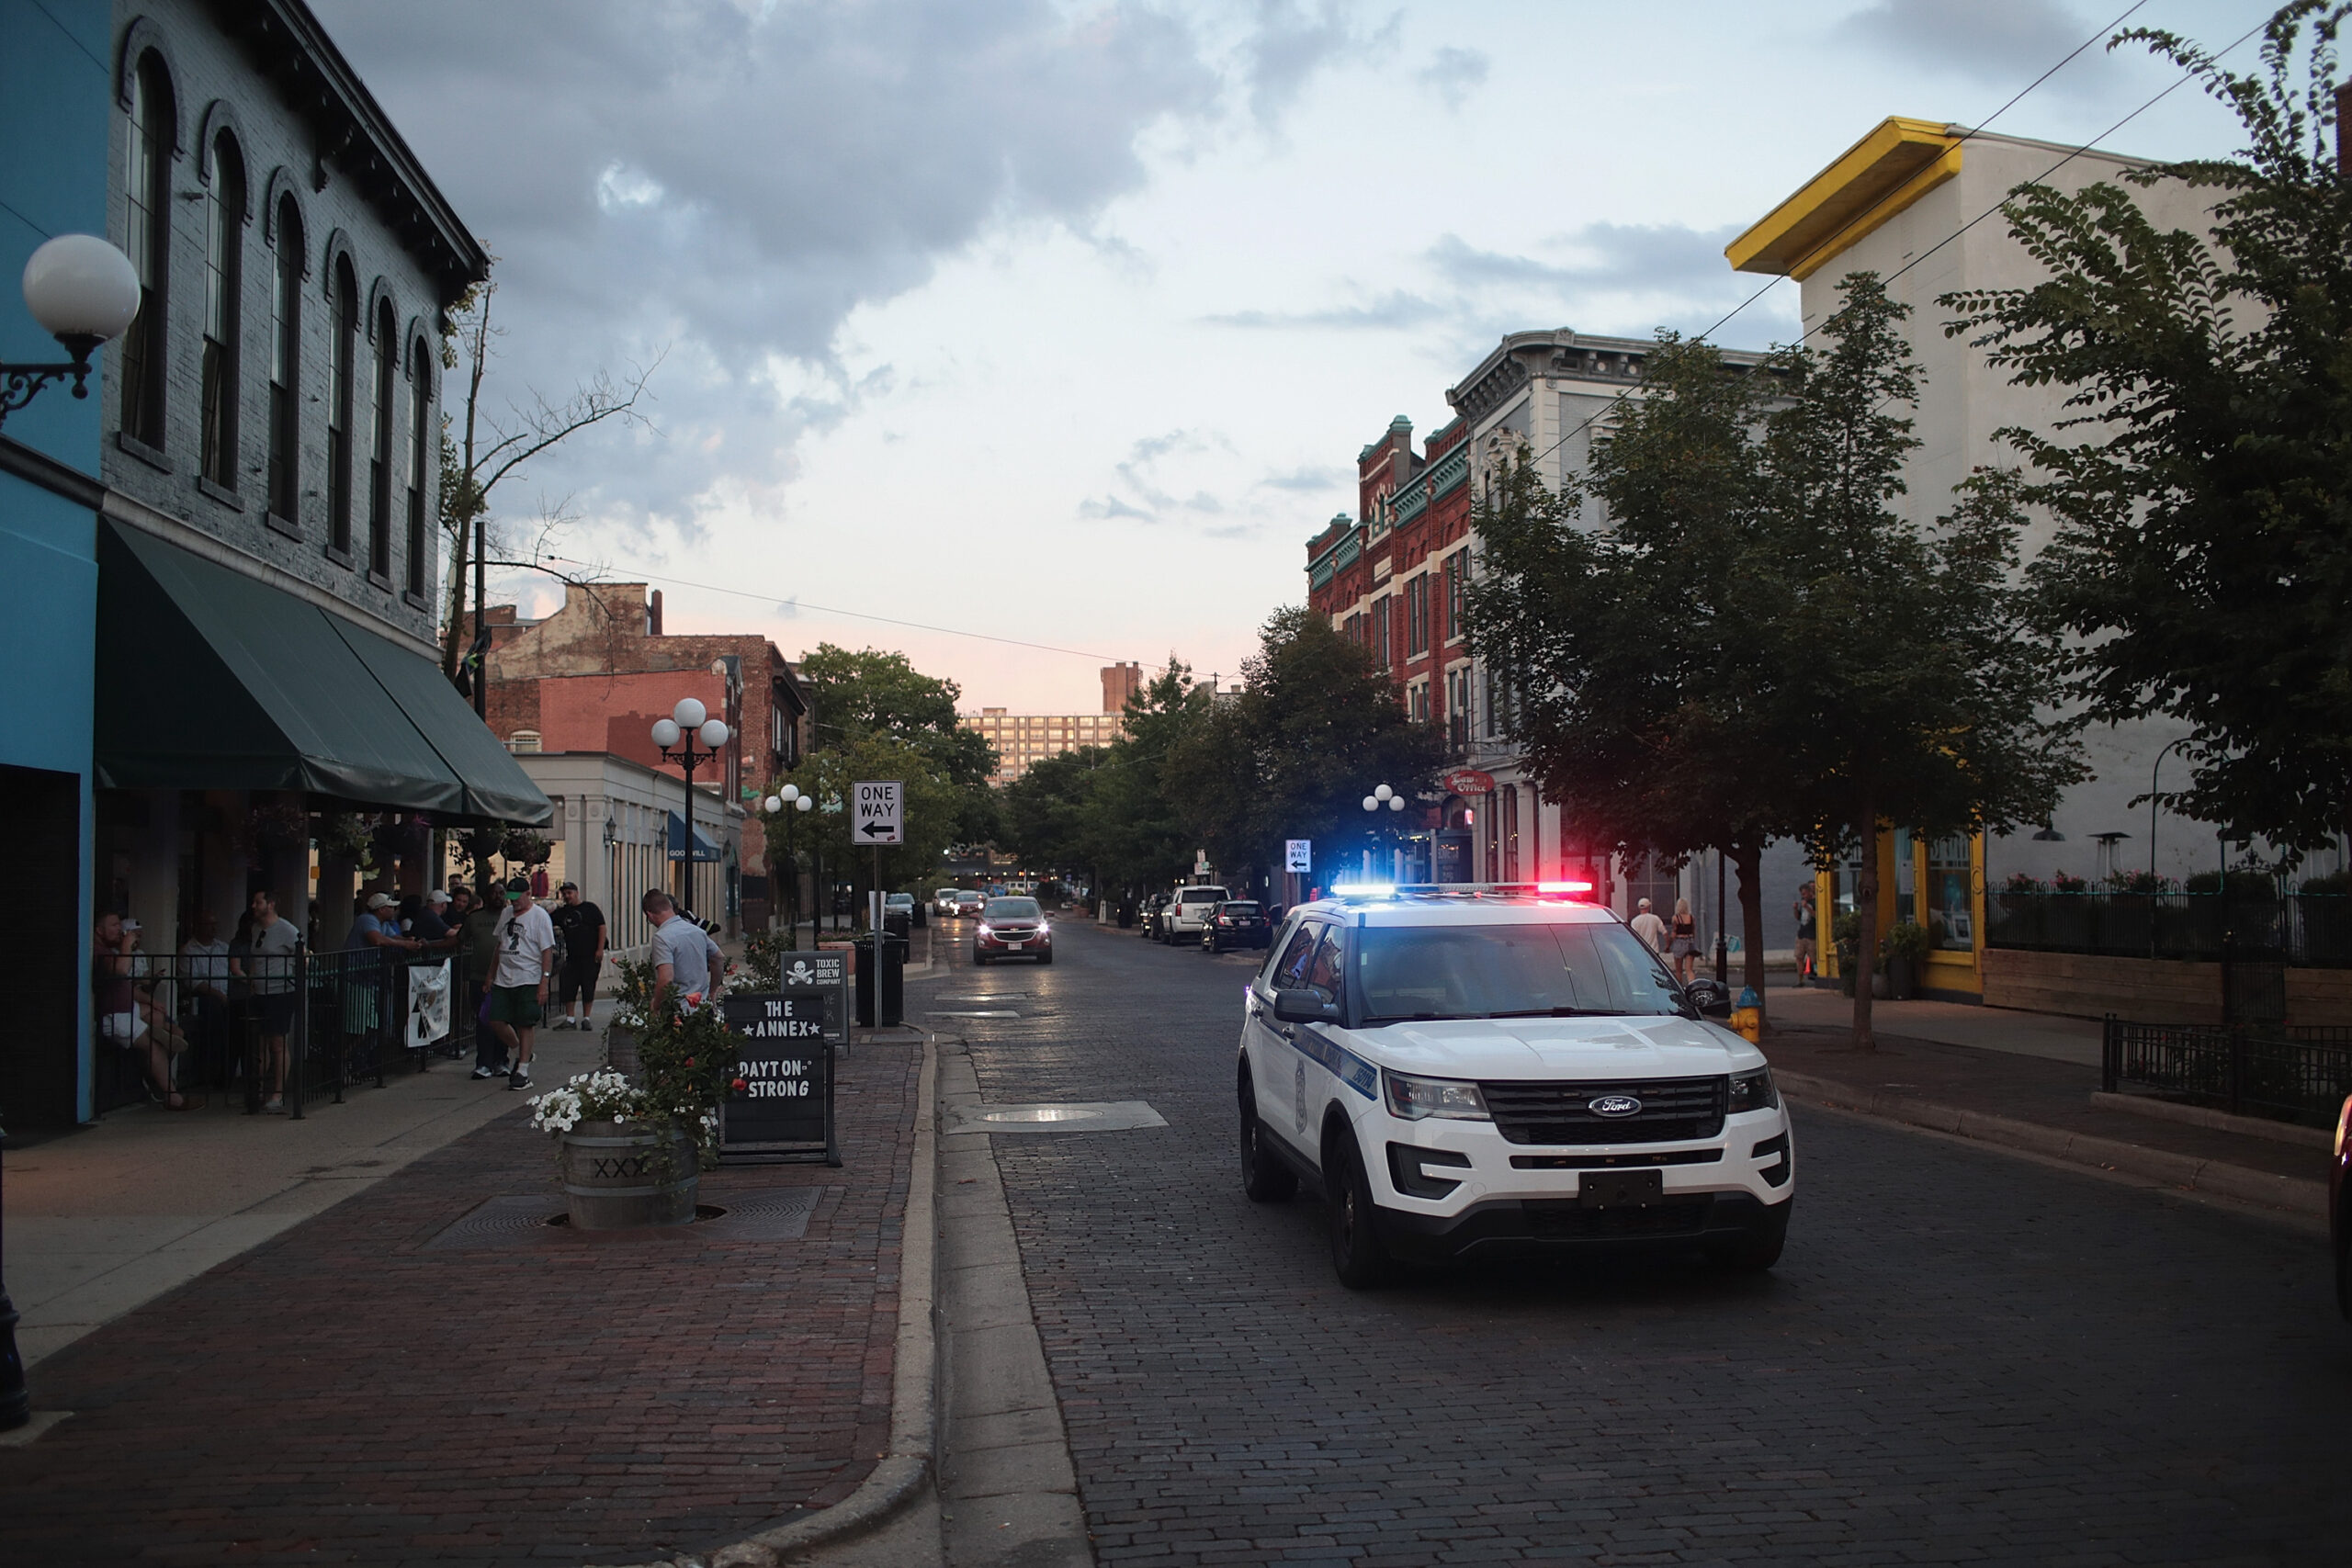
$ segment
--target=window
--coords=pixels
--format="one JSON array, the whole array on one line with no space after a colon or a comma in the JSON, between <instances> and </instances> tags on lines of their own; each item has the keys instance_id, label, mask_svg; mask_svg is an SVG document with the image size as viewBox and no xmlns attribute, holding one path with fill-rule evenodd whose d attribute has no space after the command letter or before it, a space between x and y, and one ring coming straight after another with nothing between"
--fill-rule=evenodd
<instances>
[{"instance_id":1,"label":"window","mask_svg":"<svg viewBox=\"0 0 2352 1568\"><path fill-rule=\"evenodd\" d=\"M1405 587L1408 656L1416 656L1426 652L1430 645L1429 598L1429 578L1426 572L1409 579Z\"/></svg>"},{"instance_id":2,"label":"window","mask_svg":"<svg viewBox=\"0 0 2352 1568\"><path fill-rule=\"evenodd\" d=\"M1443 641L1459 641L1464 635L1463 619L1464 598L1466 572L1466 551L1457 551L1444 562L1444 607L1445 620Z\"/></svg>"},{"instance_id":3,"label":"window","mask_svg":"<svg viewBox=\"0 0 2352 1568\"><path fill-rule=\"evenodd\" d=\"M126 249L137 270L140 285L139 310L122 341L120 429L124 434L159 451L164 443L165 353L171 202L171 170L176 118L172 89L160 58L151 52L141 58L133 75L125 184L127 198Z\"/></svg>"},{"instance_id":4,"label":"window","mask_svg":"<svg viewBox=\"0 0 2352 1568\"><path fill-rule=\"evenodd\" d=\"M1445 695L1445 715L1450 743L1457 749L1465 747L1470 738L1470 722L1475 689L1471 666L1464 664L1447 672Z\"/></svg>"},{"instance_id":5,"label":"window","mask_svg":"<svg viewBox=\"0 0 2352 1568\"><path fill-rule=\"evenodd\" d=\"M1394 660L1390 627L1390 604L1393 595L1386 595L1374 602L1372 615L1371 646L1376 662L1384 670L1393 666Z\"/></svg>"},{"instance_id":6,"label":"window","mask_svg":"<svg viewBox=\"0 0 2352 1568\"><path fill-rule=\"evenodd\" d=\"M348 257L337 257L334 277L332 303L334 317L329 334L328 398L328 498L330 549L347 558L352 545L352 466L351 432L354 414L354 383L359 310L356 281Z\"/></svg>"},{"instance_id":7,"label":"window","mask_svg":"<svg viewBox=\"0 0 2352 1568\"><path fill-rule=\"evenodd\" d=\"M388 587L390 578L390 495L396 399L397 353L397 324L390 299L379 300L371 335L376 349L369 422L370 433L368 512L368 572Z\"/></svg>"},{"instance_id":8,"label":"window","mask_svg":"<svg viewBox=\"0 0 2352 1568\"><path fill-rule=\"evenodd\" d=\"M268 511L289 524L299 518L300 446L299 360L300 332L300 288L304 265L305 243L300 211L291 194L281 196L277 219L277 255L272 278L268 452Z\"/></svg>"},{"instance_id":9,"label":"window","mask_svg":"<svg viewBox=\"0 0 2352 1568\"><path fill-rule=\"evenodd\" d=\"M432 426L430 417L432 367L431 350L423 336L412 343L411 429L405 469L407 542L406 588L409 594L421 598L426 593L428 541L424 485L431 465Z\"/></svg>"},{"instance_id":10,"label":"window","mask_svg":"<svg viewBox=\"0 0 2352 1568\"><path fill-rule=\"evenodd\" d=\"M215 138L206 251L204 331L200 382L201 412L199 472L210 483L229 491L237 488L237 423L242 312L242 253L246 208L246 186L243 161L233 137L224 130Z\"/></svg>"}]
</instances>

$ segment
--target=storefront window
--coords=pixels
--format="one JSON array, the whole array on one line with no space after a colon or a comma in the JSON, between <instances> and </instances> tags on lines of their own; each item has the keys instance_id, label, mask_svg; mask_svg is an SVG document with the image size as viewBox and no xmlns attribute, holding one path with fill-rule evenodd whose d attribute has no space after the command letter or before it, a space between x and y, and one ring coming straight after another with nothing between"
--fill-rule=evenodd
<instances>
[{"instance_id":1,"label":"storefront window","mask_svg":"<svg viewBox=\"0 0 2352 1568\"><path fill-rule=\"evenodd\" d=\"M1970 839L1957 836L1936 839L1929 843L1928 861L1928 923L1937 950L1968 952L1974 947L1970 846Z\"/></svg>"}]
</instances>

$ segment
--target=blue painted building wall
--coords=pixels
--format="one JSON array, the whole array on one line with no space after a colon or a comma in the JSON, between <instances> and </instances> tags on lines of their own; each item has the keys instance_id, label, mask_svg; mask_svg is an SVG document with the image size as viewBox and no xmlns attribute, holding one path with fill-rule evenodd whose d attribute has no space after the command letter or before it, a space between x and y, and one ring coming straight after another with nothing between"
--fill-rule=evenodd
<instances>
[{"instance_id":1,"label":"blue painted building wall","mask_svg":"<svg viewBox=\"0 0 2352 1568\"><path fill-rule=\"evenodd\" d=\"M0 472L0 763L70 775L78 781L80 870L73 890L42 888L33 894L56 910L75 909L80 970L58 980L74 987L79 1066L78 1119L91 1114L89 950L93 809L91 788L94 635L97 578L95 514L90 509L10 473ZM46 239L63 232L106 233L113 13L107 0L0 0L0 361L56 361L66 356L24 309L18 282L27 257ZM88 398L76 400L65 385L53 384L0 426L0 433L96 479L99 470L101 399L93 375Z\"/></svg>"}]
</instances>

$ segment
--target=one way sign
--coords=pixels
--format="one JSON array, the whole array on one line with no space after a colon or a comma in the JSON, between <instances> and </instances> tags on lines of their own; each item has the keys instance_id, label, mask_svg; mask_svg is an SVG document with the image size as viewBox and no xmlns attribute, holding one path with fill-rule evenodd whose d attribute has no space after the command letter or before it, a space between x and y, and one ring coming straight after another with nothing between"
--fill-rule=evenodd
<instances>
[{"instance_id":1,"label":"one way sign","mask_svg":"<svg viewBox=\"0 0 2352 1568\"><path fill-rule=\"evenodd\" d=\"M859 844L897 845L903 842L902 790L901 781L864 781L854 784L854 815L852 827L853 841Z\"/></svg>"}]
</instances>

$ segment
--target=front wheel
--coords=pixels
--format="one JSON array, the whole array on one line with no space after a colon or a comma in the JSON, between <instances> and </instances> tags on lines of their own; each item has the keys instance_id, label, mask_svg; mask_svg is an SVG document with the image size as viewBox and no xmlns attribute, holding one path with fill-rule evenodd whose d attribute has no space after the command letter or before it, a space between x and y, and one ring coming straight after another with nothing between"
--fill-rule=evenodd
<instances>
[{"instance_id":1,"label":"front wheel","mask_svg":"<svg viewBox=\"0 0 2352 1568\"><path fill-rule=\"evenodd\" d=\"M1783 1251L1793 1201L1788 1201L1767 1210L1765 1222L1742 1235L1709 1244L1706 1250L1710 1261L1719 1267L1737 1272L1763 1272L1776 1266Z\"/></svg>"},{"instance_id":2,"label":"front wheel","mask_svg":"<svg viewBox=\"0 0 2352 1568\"><path fill-rule=\"evenodd\" d=\"M1050 952L1042 952L1036 955L1036 963L1041 965L1050 965L1054 960Z\"/></svg>"},{"instance_id":3,"label":"front wheel","mask_svg":"<svg viewBox=\"0 0 2352 1568\"><path fill-rule=\"evenodd\" d=\"M972 963L975 967L986 966L990 961L988 957L976 950L972 956Z\"/></svg>"},{"instance_id":4,"label":"front wheel","mask_svg":"<svg viewBox=\"0 0 2352 1568\"><path fill-rule=\"evenodd\" d=\"M1283 1202L1295 1195L1298 1176L1289 1166L1265 1149L1263 1129L1255 1109L1253 1082L1246 1070L1239 1080L1239 1153L1243 1190L1250 1201L1263 1203Z\"/></svg>"},{"instance_id":5,"label":"front wheel","mask_svg":"<svg viewBox=\"0 0 2352 1568\"><path fill-rule=\"evenodd\" d=\"M1370 1290L1386 1283L1394 1275L1395 1264L1377 1234L1374 1200L1356 1140L1352 1134L1342 1129L1331 1141L1325 1169L1330 1242L1335 1270L1341 1283L1351 1290Z\"/></svg>"}]
</instances>

